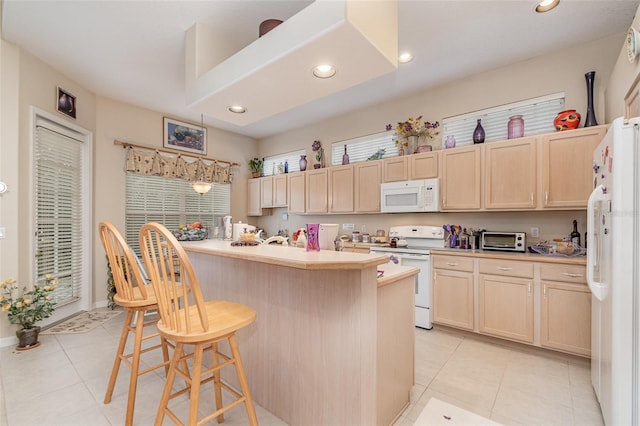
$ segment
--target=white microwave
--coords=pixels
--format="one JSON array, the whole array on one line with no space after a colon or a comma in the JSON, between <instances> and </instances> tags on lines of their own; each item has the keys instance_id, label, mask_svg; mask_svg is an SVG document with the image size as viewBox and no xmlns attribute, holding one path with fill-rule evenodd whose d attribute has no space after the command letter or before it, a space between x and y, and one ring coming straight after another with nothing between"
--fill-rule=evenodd
<instances>
[{"instance_id":1,"label":"white microwave","mask_svg":"<svg viewBox=\"0 0 640 426\"><path fill-rule=\"evenodd\" d=\"M381 185L381 212L386 213L417 212L435 212L439 211L439 179L425 179L423 180L417 180L383 183Z\"/></svg>"}]
</instances>

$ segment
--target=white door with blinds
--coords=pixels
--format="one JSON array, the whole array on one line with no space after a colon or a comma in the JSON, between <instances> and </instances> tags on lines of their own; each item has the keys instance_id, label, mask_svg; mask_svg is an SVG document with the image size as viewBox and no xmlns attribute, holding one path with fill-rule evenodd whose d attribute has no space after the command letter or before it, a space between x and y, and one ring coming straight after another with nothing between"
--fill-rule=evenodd
<instances>
[{"instance_id":1,"label":"white door with blinds","mask_svg":"<svg viewBox=\"0 0 640 426\"><path fill-rule=\"evenodd\" d=\"M58 279L58 286L52 295L57 303L55 313L46 323L51 323L83 310L91 310L90 265L91 260L90 197L90 133L74 127L69 127L53 117L45 117L36 112L34 135L34 177L33 181L34 205L34 228L35 232L34 247L34 282L42 283L45 274L51 274Z\"/></svg>"}]
</instances>

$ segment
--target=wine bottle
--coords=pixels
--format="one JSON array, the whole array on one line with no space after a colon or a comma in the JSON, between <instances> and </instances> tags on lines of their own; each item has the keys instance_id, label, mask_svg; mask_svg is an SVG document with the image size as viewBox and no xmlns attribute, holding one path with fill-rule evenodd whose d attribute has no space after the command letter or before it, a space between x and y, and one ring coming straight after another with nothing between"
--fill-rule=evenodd
<instances>
[{"instance_id":1,"label":"wine bottle","mask_svg":"<svg viewBox=\"0 0 640 426\"><path fill-rule=\"evenodd\" d=\"M349 163L349 156L347 152L347 146L345 143L344 148L344 153L342 159L342 165L348 165Z\"/></svg>"},{"instance_id":2,"label":"wine bottle","mask_svg":"<svg viewBox=\"0 0 640 426\"><path fill-rule=\"evenodd\" d=\"M577 220L573 220L573 230L570 235L571 241L574 245L575 246L580 246L580 234L577 229Z\"/></svg>"}]
</instances>

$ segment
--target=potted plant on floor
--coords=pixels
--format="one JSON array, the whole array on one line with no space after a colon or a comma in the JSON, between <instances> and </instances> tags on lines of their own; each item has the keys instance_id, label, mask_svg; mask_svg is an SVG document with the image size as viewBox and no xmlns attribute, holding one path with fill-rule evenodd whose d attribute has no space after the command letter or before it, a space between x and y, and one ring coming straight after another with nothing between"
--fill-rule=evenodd
<instances>
[{"instance_id":1,"label":"potted plant on floor","mask_svg":"<svg viewBox=\"0 0 640 426\"><path fill-rule=\"evenodd\" d=\"M19 342L17 349L21 350L30 349L39 346L38 337L41 328L35 324L46 318L50 317L54 310L55 303L50 294L55 288L57 284L57 280L51 275L47 274L43 285L35 284L30 291L25 287L21 290L18 288L16 279L10 278L0 282L0 289L4 294L0 295L0 304L3 312L7 312L10 323L15 324L20 324L21 329L16 332Z\"/></svg>"}]
</instances>

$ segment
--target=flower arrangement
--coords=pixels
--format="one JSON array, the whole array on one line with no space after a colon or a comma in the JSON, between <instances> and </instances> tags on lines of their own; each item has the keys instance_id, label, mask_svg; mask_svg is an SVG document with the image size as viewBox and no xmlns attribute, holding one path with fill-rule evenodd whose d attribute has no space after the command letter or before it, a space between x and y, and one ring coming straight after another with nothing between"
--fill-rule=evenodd
<instances>
[{"instance_id":1,"label":"flower arrangement","mask_svg":"<svg viewBox=\"0 0 640 426\"><path fill-rule=\"evenodd\" d=\"M313 144L312 145L312 151L316 152L315 157L316 161L318 161L314 164L314 168L320 168L324 167L324 157L323 155L324 151L319 140L314 140Z\"/></svg>"},{"instance_id":2,"label":"flower arrangement","mask_svg":"<svg viewBox=\"0 0 640 426\"><path fill-rule=\"evenodd\" d=\"M38 321L50 317L54 310L55 303L49 293L57 287L58 282L50 273L44 276L46 282L43 286L35 285L33 289L28 291L25 286L20 293L15 279L11 278L0 282L0 288L5 295L0 295L0 302L2 311L7 312L10 323L15 324L20 324L24 330L33 328ZM19 293L16 298L12 296Z\"/></svg>"},{"instance_id":3,"label":"flower arrangement","mask_svg":"<svg viewBox=\"0 0 640 426\"><path fill-rule=\"evenodd\" d=\"M399 136L405 137L414 136L424 136L432 140L440 132L435 130L441 125L438 121L433 123L426 121L422 122L422 116L416 117L418 118L409 117L406 121L397 123L396 132ZM388 131L393 129L392 124L387 124L386 129Z\"/></svg>"}]
</instances>

